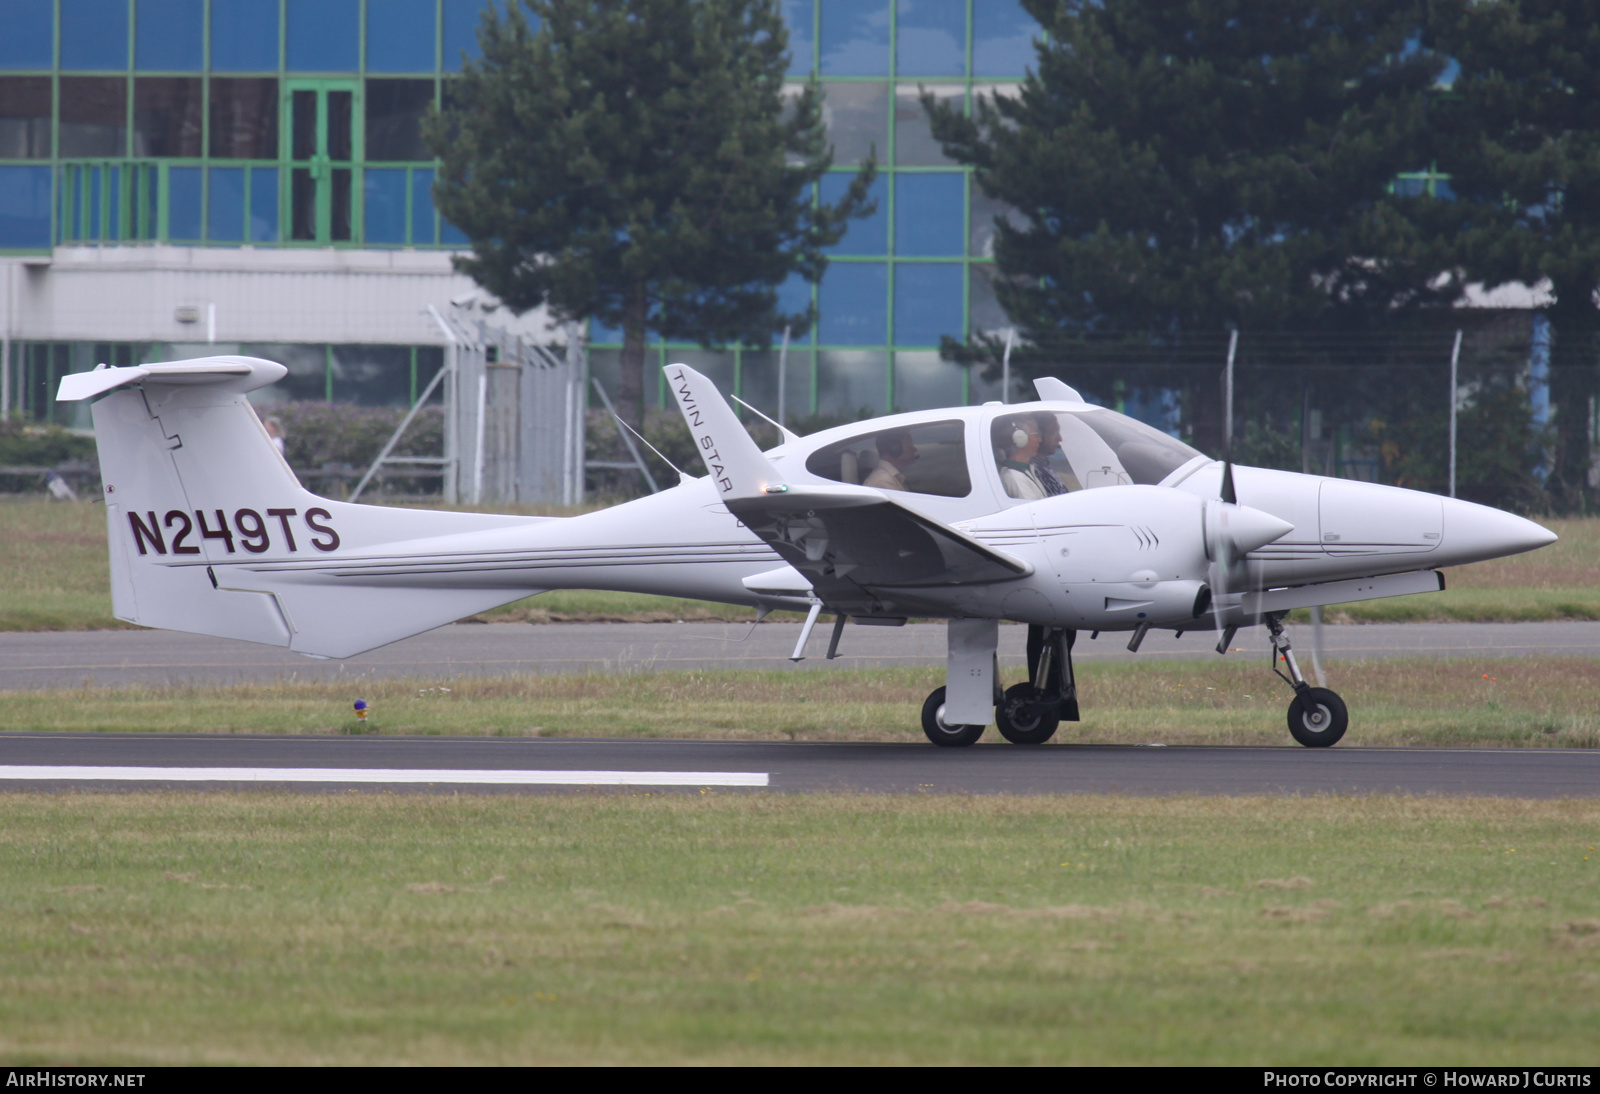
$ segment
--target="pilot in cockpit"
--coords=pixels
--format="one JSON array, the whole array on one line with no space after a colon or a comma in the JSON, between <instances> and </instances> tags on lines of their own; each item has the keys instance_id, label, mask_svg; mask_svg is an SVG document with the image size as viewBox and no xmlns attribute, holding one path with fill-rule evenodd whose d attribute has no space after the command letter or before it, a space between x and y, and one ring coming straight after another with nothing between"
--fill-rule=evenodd
<instances>
[{"instance_id":1,"label":"pilot in cockpit","mask_svg":"<svg viewBox=\"0 0 1600 1094\"><path fill-rule=\"evenodd\" d=\"M998 417L993 424L991 437L995 447L1001 482L1007 494L1011 497L1023 500L1038 500L1049 496L1034 469L1033 460L1040 453L1042 436L1039 425L1032 414Z\"/></svg>"},{"instance_id":2,"label":"pilot in cockpit","mask_svg":"<svg viewBox=\"0 0 1600 1094\"><path fill-rule=\"evenodd\" d=\"M879 434L875 440L879 461L863 482L865 486L892 490L905 491L909 488L903 471L920 456L909 430L902 429Z\"/></svg>"}]
</instances>

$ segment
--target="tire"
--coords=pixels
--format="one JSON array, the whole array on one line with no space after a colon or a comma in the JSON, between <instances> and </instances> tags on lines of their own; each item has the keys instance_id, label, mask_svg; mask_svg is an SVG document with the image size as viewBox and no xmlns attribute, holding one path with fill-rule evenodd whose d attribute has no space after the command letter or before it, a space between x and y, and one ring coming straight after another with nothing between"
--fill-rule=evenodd
<instances>
[{"instance_id":1,"label":"tire","mask_svg":"<svg viewBox=\"0 0 1600 1094\"><path fill-rule=\"evenodd\" d=\"M1006 690L1003 700L996 708L996 725L1003 737L1012 744L1035 745L1046 743L1056 732L1060 721L1059 704L1038 702L1035 698L1038 693L1030 682L1022 682Z\"/></svg>"},{"instance_id":2,"label":"tire","mask_svg":"<svg viewBox=\"0 0 1600 1094\"><path fill-rule=\"evenodd\" d=\"M943 747L965 747L974 744L984 733L986 725L947 725L943 720L946 689L940 686L928 696L923 705L921 717L925 734L933 744Z\"/></svg>"},{"instance_id":3,"label":"tire","mask_svg":"<svg viewBox=\"0 0 1600 1094\"><path fill-rule=\"evenodd\" d=\"M1297 695L1290 705L1288 712L1288 728L1294 739L1303 746L1315 748L1332 746L1342 738L1348 726L1348 712L1345 703L1335 692L1322 688L1310 688L1303 696Z\"/></svg>"}]
</instances>

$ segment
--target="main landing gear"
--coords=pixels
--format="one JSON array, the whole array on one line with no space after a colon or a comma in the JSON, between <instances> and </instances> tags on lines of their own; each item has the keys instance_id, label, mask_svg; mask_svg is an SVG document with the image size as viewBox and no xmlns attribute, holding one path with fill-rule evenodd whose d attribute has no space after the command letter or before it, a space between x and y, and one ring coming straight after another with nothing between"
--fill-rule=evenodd
<instances>
[{"instance_id":1,"label":"main landing gear","mask_svg":"<svg viewBox=\"0 0 1600 1094\"><path fill-rule=\"evenodd\" d=\"M995 711L996 725L1003 737L1013 744L1043 744L1054 735L1061 721L1078 721L1079 717L1071 655L1076 631L1030 625L1027 648L1030 679L1007 688Z\"/></svg>"},{"instance_id":2,"label":"main landing gear","mask_svg":"<svg viewBox=\"0 0 1600 1094\"><path fill-rule=\"evenodd\" d=\"M1305 747L1328 747L1340 740L1348 728L1348 711L1342 699L1330 689L1311 687L1301 673L1282 623L1284 613L1272 613L1265 617L1273 649L1273 671L1292 686L1296 694L1287 711L1288 728L1294 739ZM1288 676L1279 670L1277 661L1281 658L1288 669Z\"/></svg>"},{"instance_id":3,"label":"main landing gear","mask_svg":"<svg viewBox=\"0 0 1600 1094\"><path fill-rule=\"evenodd\" d=\"M1071 655L1076 633L1069 630L1030 626L1028 643L1029 679L1000 692L995 655L997 625L991 620L952 620L949 626L950 652L946 686L933 690L922 707L922 726L930 742L943 747L963 747L975 743L983 735L991 711L1001 735L1012 744L1043 744L1055 734L1061 720L1077 721L1079 717Z\"/></svg>"}]
</instances>

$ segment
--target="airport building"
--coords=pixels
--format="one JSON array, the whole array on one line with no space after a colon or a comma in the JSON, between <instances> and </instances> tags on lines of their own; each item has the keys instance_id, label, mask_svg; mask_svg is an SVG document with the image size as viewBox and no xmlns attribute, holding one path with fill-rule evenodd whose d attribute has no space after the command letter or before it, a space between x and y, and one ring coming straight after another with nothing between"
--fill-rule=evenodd
<instances>
[{"instance_id":1,"label":"airport building","mask_svg":"<svg viewBox=\"0 0 1600 1094\"><path fill-rule=\"evenodd\" d=\"M236 351L281 360L291 371L270 397L408 406L442 365L448 335L433 314L474 289L449 263L464 237L437 215L429 196L435 168L420 139L419 121L475 48L482 0L0 0L0 334L4 341L3 407L39 420L70 420L52 399L59 376L95 366ZM796 79L820 79L837 166L820 189L825 200L846 186L857 161L874 151L881 167L875 215L853 225L820 285L790 284L787 304L814 292L820 323L792 339L785 360L785 403L793 418L978 402L995 394L938 356L939 337L1005 325L990 288L993 207L931 139L917 89L960 103L1016 83L1031 62L1037 27L1014 0L783 0ZM663 345L655 360L684 359L758 406L778 404L779 352ZM615 376L620 334L591 330L590 369L608 387Z\"/></svg>"}]
</instances>

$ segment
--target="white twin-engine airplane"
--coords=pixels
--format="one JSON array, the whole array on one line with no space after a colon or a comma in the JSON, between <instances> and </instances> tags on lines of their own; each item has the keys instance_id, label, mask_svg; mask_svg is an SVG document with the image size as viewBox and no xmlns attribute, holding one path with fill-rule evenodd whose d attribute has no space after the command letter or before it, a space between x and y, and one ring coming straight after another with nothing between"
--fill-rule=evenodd
<instances>
[{"instance_id":1,"label":"white twin-engine airplane","mask_svg":"<svg viewBox=\"0 0 1600 1094\"><path fill-rule=\"evenodd\" d=\"M1040 744L1078 713L1071 655L1076 631L1131 631L1135 651L1149 629L1219 632L1223 653L1239 627L1264 623L1295 693L1287 712L1291 735L1304 746L1332 746L1349 723L1344 702L1303 679L1282 625L1289 610L1442 589L1441 568L1532 550L1557 538L1533 522L1476 504L1370 483L1223 464L1136 420L1085 402L1060 380L1037 380L1040 402L914 412L846 425L760 451L711 382L686 365L669 365L666 377L710 474L613 508L565 519L412 510L342 503L308 493L278 453L244 395L287 374L279 363L231 356L79 373L61 379L59 400L91 400L105 493L115 616L141 625L267 643L317 657L347 657L544 590L570 588L631 591L809 612L795 655L799 659L820 612L837 615L827 656L835 656L845 622L896 627L912 616L948 619L947 682L924 702L922 726L935 745L972 745L992 719L1010 742ZM1029 679L1003 690L996 663L999 621L1029 623Z\"/></svg>"}]
</instances>

